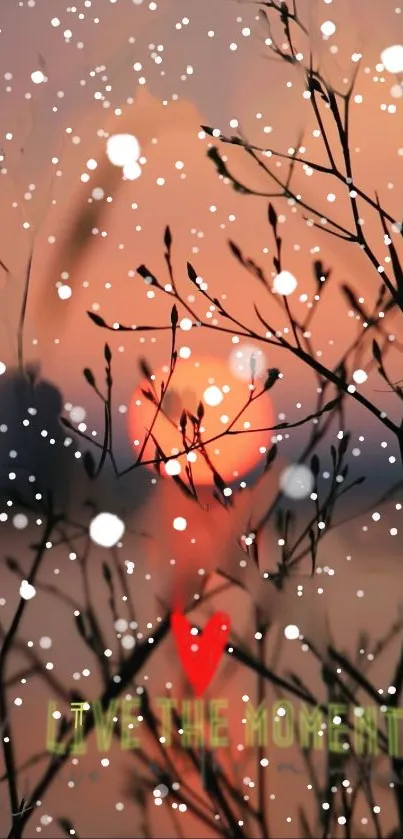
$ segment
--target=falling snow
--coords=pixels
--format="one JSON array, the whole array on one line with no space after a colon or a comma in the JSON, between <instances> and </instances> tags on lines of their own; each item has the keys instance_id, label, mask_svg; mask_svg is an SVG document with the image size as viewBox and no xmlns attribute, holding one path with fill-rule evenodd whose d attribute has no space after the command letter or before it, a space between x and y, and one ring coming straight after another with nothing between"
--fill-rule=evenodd
<instances>
[{"instance_id":1,"label":"falling snow","mask_svg":"<svg viewBox=\"0 0 403 839\"><path fill-rule=\"evenodd\" d=\"M89 835L96 822L100 786L88 786L87 760L102 780L102 820L109 835L143 832L171 830L189 838L197 820L219 835L273 835L272 819L279 836L332 834L401 835L403 824L394 796L401 777L378 785L371 766L366 796L359 796L362 766L347 737L346 706L358 719L372 702L381 722L400 706L403 692L398 653L402 641L400 563L402 422L401 331L403 250L401 242L403 47L398 41L402 10L393 3L343 4L342 0L321 0L313 16L299 3L244 3L163 4L160 0L84 0L77 6L22 0L0 20L2 45L0 173L2 180L3 243L0 255L1 334L0 389L0 526L2 546L0 680L3 772L13 814L4 806L6 836L20 815L38 835L57 822L67 835ZM293 703L321 706L333 697L341 703L311 734L320 744L335 731L339 746L338 773L297 770L298 750L286 753L294 774L301 773L302 796L284 774L274 783L276 752L290 735ZM57 741L60 722L82 696L89 746L74 748L51 780L61 788L51 799L47 778L34 796L14 767L32 765L30 725L42 751L62 751L73 727ZM196 743L189 763L185 698L193 699L190 652L198 675L212 667L204 708L218 739L210 753ZM244 741L253 702L266 702L273 684L281 687L270 744ZM116 700L111 729L90 708L96 696ZM176 648L171 613L193 612ZM217 611L220 629L231 626L228 643L220 648L213 630ZM127 789L122 788L117 734L123 740ZM88 812L72 792L84 781ZM167 732L169 700L181 715ZM124 702L131 712L122 723Z\"/></svg>"}]
</instances>

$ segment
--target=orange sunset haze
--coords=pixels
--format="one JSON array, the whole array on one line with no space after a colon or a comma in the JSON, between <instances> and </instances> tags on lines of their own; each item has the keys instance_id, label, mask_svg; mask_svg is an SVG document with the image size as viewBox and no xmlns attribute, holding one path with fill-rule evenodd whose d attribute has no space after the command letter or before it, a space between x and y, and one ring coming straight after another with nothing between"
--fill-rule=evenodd
<instances>
[{"instance_id":1,"label":"orange sunset haze","mask_svg":"<svg viewBox=\"0 0 403 839\"><path fill-rule=\"evenodd\" d=\"M183 410L196 417L199 403L203 402L204 414L201 422L202 440L206 442L223 434L225 430L242 432L254 429L266 429L255 433L226 434L206 445L206 453L217 472L228 482L250 471L264 455L270 443L271 432L267 430L273 423L273 413L270 399L266 393L247 404L251 393L246 371L241 371L242 378L232 371L229 363L208 357L179 358L161 409L153 425L156 412L156 404L144 395L144 391L152 391L149 380L143 381L135 392L130 404L128 431L135 452L139 453L143 442L144 432L152 427L152 433L165 455L174 459L168 466L179 473L179 465L186 481L185 468L189 462L195 484L207 484L212 482L212 471L200 449L175 458L184 448L179 425ZM168 368L164 368L155 375L154 388L159 399L161 383L166 382L169 374ZM143 460L152 460L155 456L155 442L150 438L145 448ZM192 423L188 416L186 431L186 443L190 446L194 440ZM262 383L255 383L255 395L262 391ZM233 419L242 411L238 419L234 424Z\"/></svg>"}]
</instances>

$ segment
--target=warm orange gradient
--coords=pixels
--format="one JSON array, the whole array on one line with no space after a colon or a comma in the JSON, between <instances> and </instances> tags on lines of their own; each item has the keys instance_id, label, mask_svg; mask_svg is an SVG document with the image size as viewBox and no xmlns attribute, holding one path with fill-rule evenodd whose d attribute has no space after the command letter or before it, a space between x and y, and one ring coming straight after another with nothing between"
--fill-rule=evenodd
<instances>
[{"instance_id":1,"label":"warm orange gradient","mask_svg":"<svg viewBox=\"0 0 403 839\"><path fill-rule=\"evenodd\" d=\"M207 441L228 429L232 431L270 427L273 423L273 411L269 397L265 393L247 406L237 421L232 425L234 419L248 402L250 391L248 382L239 380L231 371L227 362L208 357L193 359L179 359L162 405L163 411L158 414L152 432L165 455L174 457L179 451L183 451L182 434L178 427L183 409L196 416L199 402L203 402L204 414L201 424L203 441ZM251 434L226 435L206 446L206 453L217 471L228 482L250 471L265 454L266 447L270 444L270 431L259 431ZM144 380L136 390L130 403L128 433L136 454L140 451L146 431L151 428L156 412L156 406L143 395L143 390L150 391L150 381ZM212 472L200 450L190 454L195 460L190 463L194 482L199 485L212 483ZM207 389L213 386L224 390L220 404L210 406ZM155 375L155 391L159 396L161 382L167 382L169 372L166 366ZM144 460L155 458L155 442L150 438L144 452ZM186 430L187 443L191 443L193 439L193 424L188 418ZM186 479L187 454L178 458L181 468L181 475ZM255 384L255 394L262 390L263 380Z\"/></svg>"}]
</instances>

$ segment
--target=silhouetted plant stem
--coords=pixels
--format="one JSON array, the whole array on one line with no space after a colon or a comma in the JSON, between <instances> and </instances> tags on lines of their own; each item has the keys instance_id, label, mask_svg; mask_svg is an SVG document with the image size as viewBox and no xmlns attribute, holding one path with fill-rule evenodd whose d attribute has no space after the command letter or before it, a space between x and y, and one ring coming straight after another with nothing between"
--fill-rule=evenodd
<instances>
[{"instance_id":1,"label":"silhouetted plant stem","mask_svg":"<svg viewBox=\"0 0 403 839\"><path fill-rule=\"evenodd\" d=\"M24 373L25 368L24 361L24 331L30 285L32 269L33 253L33 248L32 248L27 267L23 290L23 294L20 312L17 334L17 346L18 364L20 372Z\"/></svg>"},{"instance_id":2,"label":"silhouetted plant stem","mask_svg":"<svg viewBox=\"0 0 403 839\"><path fill-rule=\"evenodd\" d=\"M25 611L29 602L20 595L20 600L9 629L5 635L0 648L0 717L4 726L2 740L3 757L7 774L7 780L13 824L12 830L13 839L19 839L22 829L22 817L19 813L20 808L17 787L17 779L14 744L9 717L5 682L8 662L8 657ZM36 549L36 555L27 578L28 584L34 585L38 571L45 555L48 541L57 521L53 508L52 499L48 496L48 515L40 542Z\"/></svg>"},{"instance_id":3,"label":"silhouetted plant stem","mask_svg":"<svg viewBox=\"0 0 403 839\"><path fill-rule=\"evenodd\" d=\"M258 811L258 816L263 839L270 839L266 790L266 776L265 769L261 762L264 757L264 748L259 746L257 749L257 777L258 799L257 803ZM257 639L257 654L258 660L262 667L265 665L265 649L266 629L263 625L262 627L258 612L255 616L255 624L256 632L260 632L262 637ZM261 672L257 674L257 704L259 708L265 701L266 689L264 677Z\"/></svg>"}]
</instances>

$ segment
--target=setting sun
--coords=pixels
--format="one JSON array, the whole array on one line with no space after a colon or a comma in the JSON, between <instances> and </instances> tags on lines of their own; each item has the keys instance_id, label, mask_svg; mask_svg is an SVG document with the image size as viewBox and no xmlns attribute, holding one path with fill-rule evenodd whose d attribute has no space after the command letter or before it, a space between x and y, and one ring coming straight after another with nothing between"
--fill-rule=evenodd
<instances>
[{"instance_id":1,"label":"setting sun","mask_svg":"<svg viewBox=\"0 0 403 839\"><path fill-rule=\"evenodd\" d=\"M193 479L196 484L208 484L212 482L212 473L200 449L178 456L184 449L180 427L180 419L184 410L195 417L199 403L203 403L204 412L201 422L202 441L206 442L227 430L251 432L239 434L228 434L206 445L206 454L216 470L228 483L251 470L265 454L271 438L270 431L252 431L273 425L273 413L271 401L266 393L248 405L234 424L233 420L247 403L250 395L250 383L235 376L227 363L213 358L205 357L194 360L179 358L171 383L164 398L162 408L153 426L153 435L165 455L171 459L162 466L162 471L170 475L183 474L186 481L185 469L187 464L191 467ZM166 367L156 373L154 382L144 379L134 393L130 403L128 433L135 453L139 454L146 433L152 425L156 411L156 404L144 395L144 390L154 392L159 395L161 382L166 383L169 373ZM155 444L152 439L147 442L143 460L149 460L155 457ZM186 443L190 446L193 440L193 425L188 416L186 428ZM256 382L255 394L261 391L264 379Z\"/></svg>"}]
</instances>

